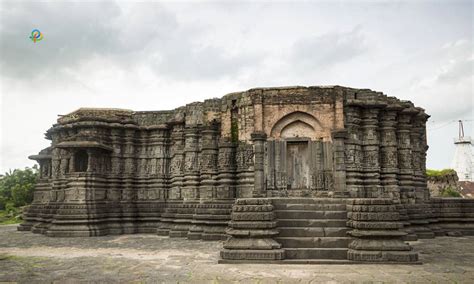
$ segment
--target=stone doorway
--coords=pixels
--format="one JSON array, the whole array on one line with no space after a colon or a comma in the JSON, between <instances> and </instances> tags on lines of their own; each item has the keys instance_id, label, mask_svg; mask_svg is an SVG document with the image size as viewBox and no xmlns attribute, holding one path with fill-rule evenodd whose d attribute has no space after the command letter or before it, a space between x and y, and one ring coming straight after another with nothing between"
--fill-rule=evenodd
<instances>
[{"instance_id":1,"label":"stone doorway","mask_svg":"<svg viewBox=\"0 0 474 284\"><path fill-rule=\"evenodd\" d=\"M292 196L296 197L309 196L320 197L327 196L328 192L333 190L334 185L333 166L333 151L331 142L315 141L306 138L300 137L281 140L269 140L265 143L264 162L265 186L268 196Z\"/></svg>"},{"instance_id":2,"label":"stone doorway","mask_svg":"<svg viewBox=\"0 0 474 284\"><path fill-rule=\"evenodd\" d=\"M286 166L287 176L288 190L296 189L298 190L305 189L309 189L310 185L310 153L308 143L308 141L289 141L285 144L287 145L286 154Z\"/></svg>"}]
</instances>

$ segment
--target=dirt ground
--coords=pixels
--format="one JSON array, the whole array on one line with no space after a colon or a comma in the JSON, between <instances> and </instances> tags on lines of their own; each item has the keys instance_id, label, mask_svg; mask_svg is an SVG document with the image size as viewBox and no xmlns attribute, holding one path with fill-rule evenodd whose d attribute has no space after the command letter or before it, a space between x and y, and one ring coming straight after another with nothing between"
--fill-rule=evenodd
<instances>
[{"instance_id":1,"label":"dirt ground","mask_svg":"<svg viewBox=\"0 0 474 284\"><path fill-rule=\"evenodd\" d=\"M474 283L474 237L440 238L419 241L411 243L419 253L423 265L313 265L217 264L221 243L175 239L153 235L129 235L86 238L51 238L27 232L18 232L15 225L0 226L0 282L42 283L46 282L65 283L85 282L90 283L114 283L118 282L147 283L309 283L368 283L379 282L398 283Z\"/></svg>"}]
</instances>

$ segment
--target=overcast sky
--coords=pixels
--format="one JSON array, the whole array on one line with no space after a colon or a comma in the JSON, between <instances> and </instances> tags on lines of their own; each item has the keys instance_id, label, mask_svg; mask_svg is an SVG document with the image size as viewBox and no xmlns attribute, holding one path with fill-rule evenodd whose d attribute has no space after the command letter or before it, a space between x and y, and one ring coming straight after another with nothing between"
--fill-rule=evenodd
<instances>
[{"instance_id":1,"label":"overcast sky","mask_svg":"<svg viewBox=\"0 0 474 284\"><path fill-rule=\"evenodd\" d=\"M65 114L81 107L113 107L137 110L154 110L171 109L185 104L255 87L294 85L340 85L358 88L368 88L411 101L424 108L431 117L428 126L428 168L449 168L454 151L453 138L457 137L457 119L465 119L466 134L472 135L474 95L473 88L473 1L413 1L407 2L359 1L235 2L126 3L122 2L42 3L14 1L0 4L0 126L0 171L34 165L26 157L48 146L50 141L44 139L44 133L56 120L58 114ZM45 35L42 41L34 43L28 38L35 27Z\"/></svg>"}]
</instances>

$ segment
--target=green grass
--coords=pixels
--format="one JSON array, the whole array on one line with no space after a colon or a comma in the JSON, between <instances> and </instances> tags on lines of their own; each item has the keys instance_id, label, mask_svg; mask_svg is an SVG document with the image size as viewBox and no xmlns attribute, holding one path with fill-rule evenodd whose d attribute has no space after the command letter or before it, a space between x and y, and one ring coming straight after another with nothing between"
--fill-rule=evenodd
<instances>
[{"instance_id":1,"label":"green grass","mask_svg":"<svg viewBox=\"0 0 474 284\"><path fill-rule=\"evenodd\" d=\"M452 169L445 169L439 170L427 169L426 171L426 175L429 177L436 177L453 174L453 173L457 173Z\"/></svg>"},{"instance_id":2,"label":"green grass","mask_svg":"<svg viewBox=\"0 0 474 284\"><path fill-rule=\"evenodd\" d=\"M6 210L0 210L0 225L4 225L15 224L21 223L22 220L20 218L13 216L9 215Z\"/></svg>"}]
</instances>

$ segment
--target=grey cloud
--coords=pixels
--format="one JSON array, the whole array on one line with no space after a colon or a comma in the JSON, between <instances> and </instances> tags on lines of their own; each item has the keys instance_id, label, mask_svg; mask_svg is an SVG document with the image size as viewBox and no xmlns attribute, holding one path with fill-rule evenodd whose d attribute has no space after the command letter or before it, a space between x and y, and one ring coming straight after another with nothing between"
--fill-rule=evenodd
<instances>
[{"instance_id":1,"label":"grey cloud","mask_svg":"<svg viewBox=\"0 0 474 284\"><path fill-rule=\"evenodd\" d=\"M443 51L448 53L449 65L448 64L437 77L437 81L441 83L456 83L466 78L470 78L474 75L473 70L474 56L473 52L474 48L473 44L472 39L465 40L459 41L452 45L444 48Z\"/></svg>"},{"instance_id":2,"label":"grey cloud","mask_svg":"<svg viewBox=\"0 0 474 284\"><path fill-rule=\"evenodd\" d=\"M347 61L362 54L368 50L365 39L361 33L360 28L356 28L349 32L329 33L318 36L315 36L302 39L296 42L293 47L290 58L296 66L298 66L303 69L326 68L335 64Z\"/></svg>"},{"instance_id":3,"label":"grey cloud","mask_svg":"<svg viewBox=\"0 0 474 284\"><path fill-rule=\"evenodd\" d=\"M124 11L114 3L106 3L75 3L23 4L13 5L2 10L2 15L0 35L2 39L0 47L0 73L4 76L23 79L30 79L43 74L50 76L66 76L62 70L66 68L71 71L80 64L97 56L113 58L114 62L125 69L131 66L149 66L160 76L176 79L215 79L225 75L233 76L247 65L256 60L256 56L243 52L233 56L226 55L223 49L212 46L201 47L200 37L205 31L200 27L186 27L179 24L174 14L168 11L158 3L137 3L128 11ZM28 40L28 33L34 28L39 28L44 34L44 40L36 44Z\"/></svg>"},{"instance_id":4,"label":"grey cloud","mask_svg":"<svg viewBox=\"0 0 474 284\"><path fill-rule=\"evenodd\" d=\"M112 19L120 15L120 9L112 3L17 3L2 10L1 33L0 58L1 72L3 76L24 78L28 79L46 73L55 73L63 68L73 68L83 60L95 55L105 54L115 49L118 40L112 35L117 33L117 28L110 25L110 21L101 21L102 18ZM34 27L40 29L44 34L44 38L41 42L34 44L29 39L29 34Z\"/></svg>"}]
</instances>

